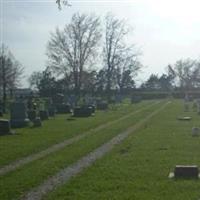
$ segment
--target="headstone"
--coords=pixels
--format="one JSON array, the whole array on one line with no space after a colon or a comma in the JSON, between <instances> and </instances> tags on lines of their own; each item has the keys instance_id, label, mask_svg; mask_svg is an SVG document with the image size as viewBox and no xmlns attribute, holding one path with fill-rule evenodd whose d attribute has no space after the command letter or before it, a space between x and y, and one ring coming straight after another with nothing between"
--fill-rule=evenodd
<instances>
[{"instance_id":1,"label":"headstone","mask_svg":"<svg viewBox=\"0 0 200 200\"><path fill-rule=\"evenodd\" d=\"M174 172L174 177L177 178L198 178L199 172L199 170L197 166L195 165L176 165Z\"/></svg>"},{"instance_id":2,"label":"headstone","mask_svg":"<svg viewBox=\"0 0 200 200\"><path fill-rule=\"evenodd\" d=\"M68 102L71 108L72 108L76 106L78 102L78 98L74 95L70 95L68 99Z\"/></svg>"},{"instance_id":3,"label":"headstone","mask_svg":"<svg viewBox=\"0 0 200 200\"><path fill-rule=\"evenodd\" d=\"M92 110L93 115L94 114L96 109L95 105L93 104L89 104L88 107L90 107Z\"/></svg>"},{"instance_id":4,"label":"headstone","mask_svg":"<svg viewBox=\"0 0 200 200\"><path fill-rule=\"evenodd\" d=\"M76 117L88 117L92 115L92 107L84 106L80 107L75 107L73 111L73 116Z\"/></svg>"},{"instance_id":5,"label":"headstone","mask_svg":"<svg viewBox=\"0 0 200 200\"><path fill-rule=\"evenodd\" d=\"M41 99L40 98L39 105L39 111L44 111L45 109L45 102Z\"/></svg>"},{"instance_id":6,"label":"headstone","mask_svg":"<svg viewBox=\"0 0 200 200\"><path fill-rule=\"evenodd\" d=\"M54 117L55 115L55 109L53 105L50 105L48 111L50 117Z\"/></svg>"},{"instance_id":7,"label":"headstone","mask_svg":"<svg viewBox=\"0 0 200 200\"><path fill-rule=\"evenodd\" d=\"M22 127L27 126L29 122L29 119L27 117L26 107L24 103L22 102L16 102L11 104L11 120L10 118L11 127L19 128Z\"/></svg>"},{"instance_id":8,"label":"headstone","mask_svg":"<svg viewBox=\"0 0 200 200\"><path fill-rule=\"evenodd\" d=\"M41 127L42 125L42 123L40 117L36 117L34 121L33 122L33 126L36 127Z\"/></svg>"},{"instance_id":9,"label":"headstone","mask_svg":"<svg viewBox=\"0 0 200 200\"><path fill-rule=\"evenodd\" d=\"M44 110L40 110L39 113L40 118L43 122L43 120L48 120L49 116L48 111Z\"/></svg>"},{"instance_id":10,"label":"headstone","mask_svg":"<svg viewBox=\"0 0 200 200\"><path fill-rule=\"evenodd\" d=\"M107 110L108 108L108 103L105 101L98 101L97 104L97 109L100 110Z\"/></svg>"},{"instance_id":11,"label":"headstone","mask_svg":"<svg viewBox=\"0 0 200 200\"><path fill-rule=\"evenodd\" d=\"M184 117L179 117L176 119L183 121L189 121L193 118L186 116Z\"/></svg>"},{"instance_id":12,"label":"headstone","mask_svg":"<svg viewBox=\"0 0 200 200\"><path fill-rule=\"evenodd\" d=\"M200 135L200 128L198 127L193 127L192 130L192 135L193 137L198 136Z\"/></svg>"},{"instance_id":13,"label":"headstone","mask_svg":"<svg viewBox=\"0 0 200 200\"><path fill-rule=\"evenodd\" d=\"M0 135L4 135L12 133L11 132L10 128L10 124L9 120L4 119L0 119Z\"/></svg>"}]
</instances>

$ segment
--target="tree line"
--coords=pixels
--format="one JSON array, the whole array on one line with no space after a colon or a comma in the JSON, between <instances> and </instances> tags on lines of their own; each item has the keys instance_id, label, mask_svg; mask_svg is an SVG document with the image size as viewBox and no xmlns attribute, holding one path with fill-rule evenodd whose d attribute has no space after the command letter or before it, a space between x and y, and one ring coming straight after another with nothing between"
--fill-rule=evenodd
<instances>
[{"instance_id":1,"label":"tree line","mask_svg":"<svg viewBox=\"0 0 200 200\"><path fill-rule=\"evenodd\" d=\"M57 29L51 33L47 46L47 65L44 71L34 71L29 78L29 82L32 89L37 90L42 97L51 97L59 93L64 94L74 94L79 97L85 94L104 96L109 99L114 93L123 94L128 94L136 88L135 78L143 67L138 58L140 55L134 44L130 44L131 28L124 20L121 20L110 14L103 18L93 15L75 13L72 17L70 22L62 29ZM186 92L200 87L200 61L192 59L182 59L172 65L168 65L165 73L161 75L151 74L148 79L139 86L139 90L146 91L170 91L178 89ZM6 46L2 44L0 48L0 84L3 104L5 104L8 94L12 96L12 92L18 85L23 73L23 68Z\"/></svg>"}]
</instances>

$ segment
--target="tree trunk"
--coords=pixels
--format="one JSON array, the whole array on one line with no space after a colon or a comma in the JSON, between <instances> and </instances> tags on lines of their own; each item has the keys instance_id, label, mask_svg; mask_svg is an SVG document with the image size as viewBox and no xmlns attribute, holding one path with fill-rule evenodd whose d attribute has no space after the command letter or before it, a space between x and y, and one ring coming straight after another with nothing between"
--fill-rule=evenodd
<instances>
[{"instance_id":1,"label":"tree trunk","mask_svg":"<svg viewBox=\"0 0 200 200\"><path fill-rule=\"evenodd\" d=\"M5 75L6 77L5 66L5 58L2 58L2 77L3 85L2 83L3 95L3 113L6 113L6 101L7 97L6 92L6 86L7 86L6 82L6 78Z\"/></svg>"}]
</instances>

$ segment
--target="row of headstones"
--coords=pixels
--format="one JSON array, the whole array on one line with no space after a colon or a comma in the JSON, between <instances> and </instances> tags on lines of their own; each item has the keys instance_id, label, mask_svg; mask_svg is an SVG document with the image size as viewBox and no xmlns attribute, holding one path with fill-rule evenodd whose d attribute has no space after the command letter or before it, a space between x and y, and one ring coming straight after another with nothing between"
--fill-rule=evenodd
<instances>
[{"instance_id":1,"label":"row of headstones","mask_svg":"<svg viewBox=\"0 0 200 200\"><path fill-rule=\"evenodd\" d=\"M24 127L28 125L30 121L32 122L34 127L39 127L42 125L41 120L46 120L50 117L54 117L55 113L64 114L68 113L72 113L72 116L77 117L88 117L92 115L94 115L96 107L96 106L92 105L90 105L78 106L72 109L69 104L61 104L54 107L52 106L47 110L40 110L38 116L37 111L32 109L27 111L27 108L24 102L16 102L11 104L11 111L10 120L0 119L0 135L8 134L11 133L10 127L15 128L19 128ZM97 108L97 109L101 110L105 110L108 109L108 103L103 101L97 103Z\"/></svg>"}]
</instances>

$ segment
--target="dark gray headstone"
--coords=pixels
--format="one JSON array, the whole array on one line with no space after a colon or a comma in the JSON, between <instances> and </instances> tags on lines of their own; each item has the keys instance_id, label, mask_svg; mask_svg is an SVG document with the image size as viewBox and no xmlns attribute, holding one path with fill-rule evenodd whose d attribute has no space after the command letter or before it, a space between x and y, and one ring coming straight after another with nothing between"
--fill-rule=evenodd
<instances>
[{"instance_id":1,"label":"dark gray headstone","mask_svg":"<svg viewBox=\"0 0 200 200\"><path fill-rule=\"evenodd\" d=\"M199 172L199 170L197 166L195 165L177 165L175 168L174 173L174 177L177 178L198 178Z\"/></svg>"},{"instance_id":2,"label":"dark gray headstone","mask_svg":"<svg viewBox=\"0 0 200 200\"><path fill-rule=\"evenodd\" d=\"M39 113L41 121L42 120L48 120L49 116L48 111L44 110L41 110Z\"/></svg>"},{"instance_id":3,"label":"dark gray headstone","mask_svg":"<svg viewBox=\"0 0 200 200\"><path fill-rule=\"evenodd\" d=\"M73 111L73 116L76 117L88 117L92 115L92 107L84 106L80 107L75 107Z\"/></svg>"},{"instance_id":4,"label":"dark gray headstone","mask_svg":"<svg viewBox=\"0 0 200 200\"><path fill-rule=\"evenodd\" d=\"M0 135L4 135L12 133L11 132L10 128L10 124L9 120L4 119L0 119Z\"/></svg>"},{"instance_id":5,"label":"dark gray headstone","mask_svg":"<svg viewBox=\"0 0 200 200\"><path fill-rule=\"evenodd\" d=\"M105 101L98 101L97 104L97 109L100 110L107 110L108 108L108 103Z\"/></svg>"},{"instance_id":6,"label":"dark gray headstone","mask_svg":"<svg viewBox=\"0 0 200 200\"><path fill-rule=\"evenodd\" d=\"M33 126L36 127L41 127L42 125L42 123L40 117L36 117L34 121L33 122Z\"/></svg>"},{"instance_id":7,"label":"dark gray headstone","mask_svg":"<svg viewBox=\"0 0 200 200\"><path fill-rule=\"evenodd\" d=\"M57 106L56 104L56 109L58 114L64 114L71 113L71 106L68 104L58 104Z\"/></svg>"},{"instance_id":8,"label":"dark gray headstone","mask_svg":"<svg viewBox=\"0 0 200 200\"><path fill-rule=\"evenodd\" d=\"M50 105L48 109L48 112L50 117L54 117L55 115L55 107L52 105Z\"/></svg>"},{"instance_id":9,"label":"dark gray headstone","mask_svg":"<svg viewBox=\"0 0 200 200\"><path fill-rule=\"evenodd\" d=\"M16 102L11 104L11 120L10 118L11 127L17 127L15 128L23 127L27 125L28 125L29 120L27 116L26 107L24 103L22 102Z\"/></svg>"}]
</instances>

